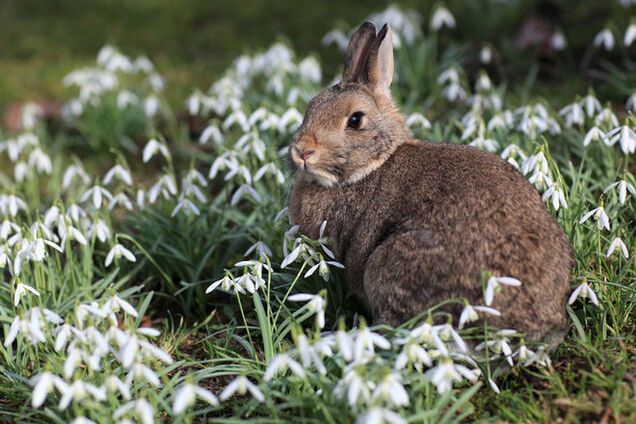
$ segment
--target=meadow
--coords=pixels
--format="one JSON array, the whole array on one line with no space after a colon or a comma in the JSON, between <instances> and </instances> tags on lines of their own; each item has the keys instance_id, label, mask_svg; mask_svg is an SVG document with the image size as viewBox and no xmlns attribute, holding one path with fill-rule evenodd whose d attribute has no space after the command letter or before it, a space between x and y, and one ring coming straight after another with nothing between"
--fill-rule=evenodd
<instances>
[{"instance_id":1,"label":"meadow","mask_svg":"<svg viewBox=\"0 0 636 424\"><path fill-rule=\"evenodd\" d=\"M152 56L127 54L126 45L101 47L92 66L69 69L59 85L67 95L60 110L50 114L39 102L25 104L20 111L19 128L0 128L0 413L7 422L101 423L206 422L451 423L471 421L520 422L636 422L636 202L636 61L636 25L626 12L608 27L589 28L581 65L565 30L551 31L538 49L544 55L522 71L506 62L523 55L512 46L455 38L459 17L440 3L427 14L392 6L367 18L377 23L389 22L394 32L396 71L393 93L415 138L435 142L467 144L502 156L530 180L571 241L575 262L566 306L571 327L564 342L555 349L529 343L515 330L488 327L492 299L500 290L516 290L517 279L484 275L484 302L474 306L459 298L464 310L458 321L434 307L399 327L373 326L344 284L342 267L324 238L310 240L288 221L287 204L293 174L288 164L288 147L309 100L323 87L339 79L338 69L326 73L319 55L305 53L284 42L237 57L217 79L177 100ZM339 24L322 38L325 48L344 50L351 28ZM554 79L574 63L594 78ZM632 12L636 6L625 0L616 6Z\"/></svg>"}]
</instances>

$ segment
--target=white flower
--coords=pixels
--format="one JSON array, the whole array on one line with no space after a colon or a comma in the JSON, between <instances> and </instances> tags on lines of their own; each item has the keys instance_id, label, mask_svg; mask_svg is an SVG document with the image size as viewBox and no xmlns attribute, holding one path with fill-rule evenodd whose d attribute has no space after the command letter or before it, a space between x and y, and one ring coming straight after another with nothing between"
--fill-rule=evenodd
<instances>
[{"instance_id":1,"label":"white flower","mask_svg":"<svg viewBox=\"0 0 636 424\"><path fill-rule=\"evenodd\" d=\"M624 45L627 47L631 46L631 45L636 38L636 24L632 23L628 26L628 27L624 35Z\"/></svg>"},{"instance_id":2,"label":"white flower","mask_svg":"<svg viewBox=\"0 0 636 424\"><path fill-rule=\"evenodd\" d=\"M544 193L542 196L542 200L545 202L551 200L554 211L558 211L561 206L563 209L567 209L568 206L565 197L564 192L559 183L553 183Z\"/></svg>"},{"instance_id":3,"label":"white flower","mask_svg":"<svg viewBox=\"0 0 636 424\"><path fill-rule=\"evenodd\" d=\"M498 394L500 393L500 390L496 383L492 379L488 378L488 381L489 385L494 392Z\"/></svg>"},{"instance_id":4,"label":"white flower","mask_svg":"<svg viewBox=\"0 0 636 424\"><path fill-rule=\"evenodd\" d=\"M321 260L313 266L305 273L304 278L307 278L313 274L318 268L319 274L325 281L329 281L330 277L330 272L329 265L334 266L338 268L344 268L344 265L336 261L329 261Z\"/></svg>"},{"instance_id":5,"label":"white flower","mask_svg":"<svg viewBox=\"0 0 636 424\"><path fill-rule=\"evenodd\" d=\"M613 33L607 28L600 32L596 35L593 41L594 46L598 47L602 46L608 51L612 50L614 46L615 42Z\"/></svg>"},{"instance_id":6,"label":"white flower","mask_svg":"<svg viewBox=\"0 0 636 424\"><path fill-rule=\"evenodd\" d=\"M368 410L361 415L356 418L356 424L405 424L408 422L397 413L388 409L377 406L373 406Z\"/></svg>"},{"instance_id":7,"label":"white flower","mask_svg":"<svg viewBox=\"0 0 636 424\"><path fill-rule=\"evenodd\" d=\"M462 329L466 323L473 322L479 319L477 312L481 312L492 315L496 316L500 316L501 314L499 311L493 308L482 306L473 306L467 303L460 316L458 327Z\"/></svg>"},{"instance_id":8,"label":"white flower","mask_svg":"<svg viewBox=\"0 0 636 424\"><path fill-rule=\"evenodd\" d=\"M288 297L289 301L308 302L306 305L309 311L316 313L317 321L319 328L323 328L325 324L325 313L326 301L321 295L304 294L296 294Z\"/></svg>"},{"instance_id":9,"label":"white flower","mask_svg":"<svg viewBox=\"0 0 636 424\"><path fill-rule=\"evenodd\" d=\"M405 122L405 125L410 128L418 126L421 128L430 129L431 125L430 121L420 113L416 112L408 116Z\"/></svg>"},{"instance_id":10,"label":"white flower","mask_svg":"<svg viewBox=\"0 0 636 424\"><path fill-rule=\"evenodd\" d=\"M605 141L609 146L613 145L617 142L619 142L622 150L625 154L632 154L636 152L636 132L631 128L627 125L623 125L615 128L607 133L605 137Z\"/></svg>"},{"instance_id":11,"label":"white flower","mask_svg":"<svg viewBox=\"0 0 636 424\"><path fill-rule=\"evenodd\" d=\"M588 284L588 283L584 281L573 291L568 300L568 304L573 304L579 296L580 297L585 298L589 298L594 305L599 306L599 302L597 297L595 293L592 289Z\"/></svg>"},{"instance_id":12,"label":"white flower","mask_svg":"<svg viewBox=\"0 0 636 424\"><path fill-rule=\"evenodd\" d=\"M491 276L488 280L486 289L484 295L485 304L489 307L492 303L494 298L495 293L500 290L501 285L505 285L512 286L516 287L521 286L522 282L517 279L509 277L499 277Z\"/></svg>"},{"instance_id":13,"label":"white flower","mask_svg":"<svg viewBox=\"0 0 636 424\"><path fill-rule=\"evenodd\" d=\"M91 198L92 202L95 209L100 209L103 203L107 206L107 202L112 201L112 196L110 192L99 185L95 185L85 192L84 192L80 198L80 202L84 202Z\"/></svg>"},{"instance_id":14,"label":"white flower","mask_svg":"<svg viewBox=\"0 0 636 424\"><path fill-rule=\"evenodd\" d=\"M449 28L455 28L455 20L453 16L447 8L443 6L439 6L435 11L432 16L430 24L433 30L437 31L446 26Z\"/></svg>"},{"instance_id":15,"label":"white flower","mask_svg":"<svg viewBox=\"0 0 636 424\"><path fill-rule=\"evenodd\" d=\"M303 368L300 363L293 359L286 353L282 353L277 355L271 360L263 377L264 381L270 381L277 373L281 372L285 372L288 368L291 369L294 374L301 378L305 378L305 372Z\"/></svg>"},{"instance_id":16,"label":"white flower","mask_svg":"<svg viewBox=\"0 0 636 424\"><path fill-rule=\"evenodd\" d=\"M483 46L480 51L479 57L482 64L489 64L492 60L492 48L489 46Z\"/></svg>"},{"instance_id":17,"label":"white flower","mask_svg":"<svg viewBox=\"0 0 636 424\"><path fill-rule=\"evenodd\" d=\"M600 206L590 211L586 214L580 219L579 224L582 224L592 216L593 216L593 219L597 221L598 229L601 230L605 227L609 232L610 228L610 224L609 219L603 207Z\"/></svg>"},{"instance_id":18,"label":"white flower","mask_svg":"<svg viewBox=\"0 0 636 424\"><path fill-rule=\"evenodd\" d=\"M618 187L619 201L619 205L624 205L626 201L628 191L631 195L636 196L636 188L630 183L625 180L621 180L613 183L608 186L604 189L603 193L606 193L615 188Z\"/></svg>"},{"instance_id":19,"label":"white flower","mask_svg":"<svg viewBox=\"0 0 636 424\"><path fill-rule=\"evenodd\" d=\"M602 107L598 99L592 94L589 94L580 100L580 104L584 109L588 117L592 118L597 111L601 111Z\"/></svg>"},{"instance_id":20,"label":"white flower","mask_svg":"<svg viewBox=\"0 0 636 424\"><path fill-rule=\"evenodd\" d=\"M136 258L131 251L126 248L121 244L117 243L112 248L107 255L105 262L105 266L108 267L112 263L114 259L119 259L122 255L131 262L136 262Z\"/></svg>"},{"instance_id":21,"label":"white flower","mask_svg":"<svg viewBox=\"0 0 636 424\"><path fill-rule=\"evenodd\" d=\"M581 125L584 123L585 117L583 109L580 104L575 102L565 107L559 111L559 115L563 116L565 119L565 123L567 127L571 127L575 125Z\"/></svg>"},{"instance_id":22,"label":"white flower","mask_svg":"<svg viewBox=\"0 0 636 424\"><path fill-rule=\"evenodd\" d=\"M224 401L228 399L237 392L241 395L245 394L249 391L253 398L260 402L264 402L265 398L261 390L244 376L239 376L226 386L219 396L220 399Z\"/></svg>"},{"instance_id":23,"label":"white flower","mask_svg":"<svg viewBox=\"0 0 636 424\"><path fill-rule=\"evenodd\" d=\"M245 295L245 291L241 285L236 283L234 279L230 278L230 276L226 275L222 278L213 283L206 289L205 293L208 294L214 290L218 287L220 287L224 290L229 292L233 289L235 292L239 292Z\"/></svg>"},{"instance_id":24,"label":"white flower","mask_svg":"<svg viewBox=\"0 0 636 424\"><path fill-rule=\"evenodd\" d=\"M120 178L126 185L132 186L133 183L131 175L129 171L121 165L117 164L108 171L105 176L103 182L104 185L107 185L116 177Z\"/></svg>"},{"instance_id":25,"label":"white flower","mask_svg":"<svg viewBox=\"0 0 636 424\"><path fill-rule=\"evenodd\" d=\"M40 294L37 290L30 286L22 283L18 283L15 290L14 297L14 306L17 306L19 303L21 298L27 291L40 298Z\"/></svg>"},{"instance_id":26,"label":"white flower","mask_svg":"<svg viewBox=\"0 0 636 424\"><path fill-rule=\"evenodd\" d=\"M620 237L616 237L612 242L605 256L607 257L611 256L614 251L618 246L624 257L627 259L629 258L629 253L626 246Z\"/></svg>"},{"instance_id":27,"label":"white flower","mask_svg":"<svg viewBox=\"0 0 636 424\"><path fill-rule=\"evenodd\" d=\"M192 384L186 383L176 391L172 411L176 414L180 414L195 403L197 396L212 405L217 406L219 403L217 398L211 391L204 389Z\"/></svg>"},{"instance_id":28,"label":"white flower","mask_svg":"<svg viewBox=\"0 0 636 424\"><path fill-rule=\"evenodd\" d=\"M625 106L627 110L631 110L632 112L636 112L636 92L633 92L627 100Z\"/></svg>"},{"instance_id":29,"label":"white flower","mask_svg":"<svg viewBox=\"0 0 636 424\"><path fill-rule=\"evenodd\" d=\"M598 127L594 126L587 132L583 140L583 146L588 146L591 142L592 141L599 141L604 139L605 135Z\"/></svg>"},{"instance_id":30,"label":"white flower","mask_svg":"<svg viewBox=\"0 0 636 424\"><path fill-rule=\"evenodd\" d=\"M433 368L427 371L423 376L425 381L431 381L436 387L439 394L444 393L450 390L455 382L461 382L463 377L474 382L479 377L479 370L471 370L466 367L465 366L453 363L450 359L444 359Z\"/></svg>"},{"instance_id":31,"label":"white flower","mask_svg":"<svg viewBox=\"0 0 636 424\"><path fill-rule=\"evenodd\" d=\"M113 414L113 418L118 420L126 414L131 411L135 412L138 417L139 417L142 424L154 424L154 412L149 402L144 399L138 399L127 403L115 410Z\"/></svg>"},{"instance_id":32,"label":"white flower","mask_svg":"<svg viewBox=\"0 0 636 424\"><path fill-rule=\"evenodd\" d=\"M372 332L368 327L365 326L357 332L354 342L354 357L355 361L359 361L371 356L375 353L375 347L385 350L391 348L391 343L383 336L377 333Z\"/></svg>"},{"instance_id":33,"label":"white flower","mask_svg":"<svg viewBox=\"0 0 636 424\"><path fill-rule=\"evenodd\" d=\"M161 143L155 139L150 139L146 145L143 150L143 154L142 159L145 164L158 152L160 153L168 160L171 158L170 153L166 145Z\"/></svg>"},{"instance_id":34,"label":"white flower","mask_svg":"<svg viewBox=\"0 0 636 424\"><path fill-rule=\"evenodd\" d=\"M550 44L553 49L557 51L564 50L567 45L567 41L563 33L559 31L553 34L550 40Z\"/></svg>"},{"instance_id":35,"label":"white flower","mask_svg":"<svg viewBox=\"0 0 636 424\"><path fill-rule=\"evenodd\" d=\"M36 376L32 381L35 383L32 394L32 406L35 408L39 408L44 402L48 394L52 391L54 387L64 387L65 383L57 376L47 371Z\"/></svg>"},{"instance_id":36,"label":"white flower","mask_svg":"<svg viewBox=\"0 0 636 424\"><path fill-rule=\"evenodd\" d=\"M236 206L245 194L249 194L253 198L256 203L261 203L261 197L255 189L251 186L247 184L242 184L235 192L232 197L230 202L231 206Z\"/></svg>"},{"instance_id":37,"label":"white flower","mask_svg":"<svg viewBox=\"0 0 636 424\"><path fill-rule=\"evenodd\" d=\"M383 399L389 400L394 406L406 406L410 403L408 394L401 382L401 379L399 374L393 372L386 375L380 383L376 387L372 395L372 400Z\"/></svg>"}]
</instances>

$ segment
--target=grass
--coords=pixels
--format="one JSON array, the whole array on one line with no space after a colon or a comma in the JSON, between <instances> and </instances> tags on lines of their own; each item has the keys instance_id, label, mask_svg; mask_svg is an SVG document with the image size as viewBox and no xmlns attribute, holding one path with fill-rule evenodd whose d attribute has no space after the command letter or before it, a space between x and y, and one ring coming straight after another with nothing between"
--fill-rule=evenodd
<instances>
[{"instance_id":1,"label":"grass","mask_svg":"<svg viewBox=\"0 0 636 424\"><path fill-rule=\"evenodd\" d=\"M636 417L635 249L636 242L634 194L621 201L618 189L604 190L619 179L634 186L634 155L620 145L597 140L583 147L584 135L596 124L604 133L621 124L634 129L636 117L623 106L630 83L631 50L619 48L611 56L592 50L588 66L597 77L563 82L546 77L540 60L506 50L506 39L497 45L502 65L480 65L471 29L432 31L423 19L419 38L397 50L394 95L406 114L423 113L432 125L413 125L414 136L434 142L473 143L502 155L512 143L520 150L505 157L521 166L538 157L540 165L530 166L528 178L540 170L552 180L534 183L542 194L551 188L563 191L565 204L545 201L571 241L576 263L572 276L572 290L586 282L598 296L598 306L581 296L567 308L571 327L565 341L546 360L538 346L531 365L515 355L513 368L502 367L504 343L517 353L524 340L517 334L500 335L486 325L460 331L451 318L448 326L426 327L440 311L427 311L399 328L367 327L363 308L348 294L341 270L334 264L313 268L330 257L323 240L311 240L290 230L285 211L291 178L284 153L308 99L333 77L327 65L319 82L302 70L315 66L283 45L244 58L250 66L228 68L209 90L192 91L213 81L162 59L154 63L158 72L168 63L168 80L183 78L183 87L150 88L145 72L108 71L109 63L128 59L116 53L93 69L118 78L119 86L82 99L78 92L85 84L63 89L60 82L33 89L68 102L81 101L83 111L18 132L0 131L0 318L5 343L0 349L0 412L8 421L67 422L82 417L101 423L121 418L189 422L368 422L375 418L424 422L503 421L516 422L632 422ZM523 110L554 130L523 127L523 113L517 111L510 126L487 128L502 112L492 107L474 108L465 100L449 101L447 88L454 84L483 99L500 98L505 110ZM618 123L595 121L598 111L571 126L559 109L592 93L617 116ZM191 24L204 8L163 8L143 2L137 5L117 4L110 13L130 12L130 23L149 10L156 10L156 26L173 14L178 22ZM145 52L131 41L148 29L115 26L112 33L134 53ZM492 341L487 350L467 360L451 329L463 339ZM191 384L218 398L177 407ZM96 185L131 202L112 205L84 193ZM556 59L555 69L569 69L579 51L574 37L572 47ZM428 364L411 357L400 367L400 355L417 346L431 356ZM582 216L602 205L611 227L601 229L595 216L581 223ZM106 173L117 163L131 174L132 184L119 176L106 183ZM103 34L97 30L85 40L71 40L93 53ZM605 255L616 236L621 238L631 255ZM65 74L84 61L68 57L51 74ZM136 94L138 102L124 107L117 104L121 89ZM440 83L438 77L451 66L458 68L458 81ZM71 184L63 184L70 165L85 168L86 178L77 173ZM142 161L151 139L166 150ZM161 105L156 113L146 113L142 102L154 96ZM478 76L485 71L495 86L473 89ZM449 365L466 373L445 388ZM4 16L22 16L21 8L9 2ZM484 31L513 16L493 15ZM466 137L467 116L477 120L477 130ZM18 86L22 61L7 74ZM53 379L44 399L37 398L46 378ZM468 19L463 5L456 10L459 26ZM84 6L69 1L76 16L84 16ZM13 195L24 201L24 209L12 210ZM127 248L134 257L117 254L111 264L106 257ZM48 69L48 56L34 53L35 59ZM44 307L56 313L62 321L40 314ZM21 50L43 41L20 40ZM198 110L186 112L182 105L199 102ZM244 20L257 19L259 5ZM111 10L99 1L95 7L105 13ZM52 35L64 32L51 21ZM40 255L39 240L49 241ZM268 33L262 28L243 36ZM357 18L361 10L344 10ZM243 378L256 385L250 392ZM254 121L242 129L241 119ZM525 60L533 64L518 72Z\"/></svg>"}]
</instances>

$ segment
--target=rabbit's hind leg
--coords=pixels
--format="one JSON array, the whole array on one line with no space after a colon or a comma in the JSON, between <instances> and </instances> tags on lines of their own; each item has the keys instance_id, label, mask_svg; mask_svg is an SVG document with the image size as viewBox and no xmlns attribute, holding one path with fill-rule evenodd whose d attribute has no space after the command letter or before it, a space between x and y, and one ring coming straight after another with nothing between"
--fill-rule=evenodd
<instances>
[{"instance_id":1,"label":"rabbit's hind leg","mask_svg":"<svg viewBox=\"0 0 636 424\"><path fill-rule=\"evenodd\" d=\"M458 278L458 270L451 253L444 249L443 238L430 229L416 229L391 236L377 247L367 260L363 282L366 297L374 319L374 324L398 325L440 302L451 298L456 294L453 288Z\"/></svg>"}]
</instances>

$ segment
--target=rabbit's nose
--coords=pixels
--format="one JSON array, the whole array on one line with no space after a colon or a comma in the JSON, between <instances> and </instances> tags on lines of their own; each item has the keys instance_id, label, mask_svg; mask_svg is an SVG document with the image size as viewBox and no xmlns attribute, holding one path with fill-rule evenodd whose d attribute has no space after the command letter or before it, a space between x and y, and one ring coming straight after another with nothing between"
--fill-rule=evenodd
<instances>
[{"instance_id":1,"label":"rabbit's nose","mask_svg":"<svg viewBox=\"0 0 636 424\"><path fill-rule=\"evenodd\" d=\"M309 157L315 153L315 151L313 150L304 150L299 153L299 158L300 156L301 160L306 161Z\"/></svg>"}]
</instances>

